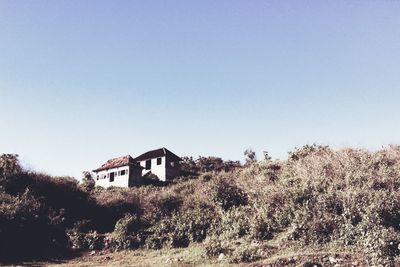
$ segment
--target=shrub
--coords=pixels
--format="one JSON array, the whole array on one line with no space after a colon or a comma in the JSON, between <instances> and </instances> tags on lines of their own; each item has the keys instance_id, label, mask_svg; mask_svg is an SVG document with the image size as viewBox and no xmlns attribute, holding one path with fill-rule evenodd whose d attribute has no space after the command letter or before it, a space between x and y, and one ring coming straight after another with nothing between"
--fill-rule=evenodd
<instances>
[{"instance_id":1,"label":"shrub","mask_svg":"<svg viewBox=\"0 0 400 267\"><path fill-rule=\"evenodd\" d=\"M171 216L174 212L178 211L182 204L182 199L177 192L169 191L163 191L159 190L161 191L156 191L152 192L145 197L144 204L144 209L143 220L150 226L154 225L158 223L165 217Z\"/></svg>"},{"instance_id":2,"label":"shrub","mask_svg":"<svg viewBox=\"0 0 400 267\"><path fill-rule=\"evenodd\" d=\"M225 161L219 157L209 156L207 157L199 156L198 159L194 160L193 157L182 157L181 168L185 173L192 174L207 172L219 172L223 171L228 172L232 171L238 168L242 167L240 161L230 161L232 160Z\"/></svg>"},{"instance_id":3,"label":"shrub","mask_svg":"<svg viewBox=\"0 0 400 267\"><path fill-rule=\"evenodd\" d=\"M230 257L230 262L233 263L239 263L244 262L248 263L256 261L260 259L261 257L258 252L258 250L256 247L252 247L247 245L243 245L238 247L233 251L231 256Z\"/></svg>"},{"instance_id":4,"label":"shrub","mask_svg":"<svg viewBox=\"0 0 400 267\"><path fill-rule=\"evenodd\" d=\"M139 232L142 226L136 215L126 214L124 217L117 221L115 228L112 234L112 238L113 248L116 250L135 248L139 247L143 241Z\"/></svg>"},{"instance_id":5,"label":"shrub","mask_svg":"<svg viewBox=\"0 0 400 267\"><path fill-rule=\"evenodd\" d=\"M276 230L272 225L272 223L269 219L254 218L250 223L250 227L249 232L250 230L250 235L253 239L260 240L268 240L272 239Z\"/></svg>"},{"instance_id":6,"label":"shrub","mask_svg":"<svg viewBox=\"0 0 400 267\"><path fill-rule=\"evenodd\" d=\"M218 235L225 240L232 240L237 239L249 234L250 227L250 223L252 211L249 207L238 207L237 208L233 208L225 212L221 215L221 219L213 225L213 234Z\"/></svg>"},{"instance_id":7,"label":"shrub","mask_svg":"<svg viewBox=\"0 0 400 267\"><path fill-rule=\"evenodd\" d=\"M229 251L228 244L226 241L222 241L222 240L215 236L209 236L211 237L207 237L204 244L206 253L207 256L212 257L216 257L221 253L226 253Z\"/></svg>"},{"instance_id":8,"label":"shrub","mask_svg":"<svg viewBox=\"0 0 400 267\"><path fill-rule=\"evenodd\" d=\"M37 258L49 254L58 252L64 248L67 241L64 231L55 225L52 225L49 217L47 216L45 208L38 199L33 196L28 189L23 193L15 197L0 191L0 259L14 259Z\"/></svg>"},{"instance_id":9,"label":"shrub","mask_svg":"<svg viewBox=\"0 0 400 267\"><path fill-rule=\"evenodd\" d=\"M100 235L95 231L87 233L78 232L80 231L74 227L73 229L67 230L67 234L70 246L72 249L77 250L83 251L88 250L99 250L104 248L104 239L105 239L104 235Z\"/></svg>"},{"instance_id":10,"label":"shrub","mask_svg":"<svg viewBox=\"0 0 400 267\"><path fill-rule=\"evenodd\" d=\"M248 199L247 195L243 190L233 183L233 178L229 181L223 178L213 181L211 188L211 196L214 202L224 210L228 210L234 207L248 204Z\"/></svg>"},{"instance_id":11,"label":"shrub","mask_svg":"<svg viewBox=\"0 0 400 267\"><path fill-rule=\"evenodd\" d=\"M214 257L224 252L232 262L249 262L259 258L258 248L252 246L252 241L266 245L263 241L272 239L278 248L284 247L307 250L313 248L339 248L365 254L371 266L390 266L399 258L400 228L400 145L374 152L358 149L348 149L334 150L324 146L312 145L293 150L286 161L273 161L269 159L249 164L243 168L231 168L229 173L224 172L224 163L217 158L204 158L191 164L202 163L202 170L211 170L196 176L200 179L186 178L162 187L144 186L126 189L116 188L84 190L75 180L67 177L56 177L20 170L12 157L2 157L0 181L0 257L14 258L19 256L30 257L41 255L50 255L55 251L68 248L68 239L71 247L83 250L107 248L113 250L137 248L144 245L148 248L184 247L193 242L203 242L207 255Z\"/></svg>"},{"instance_id":12,"label":"shrub","mask_svg":"<svg viewBox=\"0 0 400 267\"><path fill-rule=\"evenodd\" d=\"M138 196L134 190L130 190L125 188L109 188L109 189L98 192L95 199L97 205L91 212L92 214L93 222L95 222L94 228L100 232L112 232L118 220L124 217L128 213L133 215L140 216L143 212L142 206Z\"/></svg>"},{"instance_id":13,"label":"shrub","mask_svg":"<svg viewBox=\"0 0 400 267\"><path fill-rule=\"evenodd\" d=\"M1 155L0 156L0 180L5 179L8 177L19 173L22 172L22 169L18 159L18 155L14 154L3 154Z\"/></svg>"}]
</instances>

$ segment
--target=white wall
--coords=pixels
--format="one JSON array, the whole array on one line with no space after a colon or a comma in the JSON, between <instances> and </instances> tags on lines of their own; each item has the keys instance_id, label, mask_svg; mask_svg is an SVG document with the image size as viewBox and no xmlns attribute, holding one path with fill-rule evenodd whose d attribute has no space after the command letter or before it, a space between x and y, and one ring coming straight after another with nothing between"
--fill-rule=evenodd
<instances>
[{"instance_id":1,"label":"white wall","mask_svg":"<svg viewBox=\"0 0 400 267\"><path fill-rule=\"evenodd\" d=\"M157 165L157 158L151 159L151 169L149 170L146 170L146 162L147 160L142 161L141 160L140 165L145 168L142 170L142 174L143 176L149 172L150 171L151 171L151 173L155 175L162 181L166 181L166 165L165 167L166 161L166 157L164 156L162 157L161 158L161 164L159 165Z\"/></svg>"},{"instance_id":2,"label":"white wall","mask_svg":"<svg viewBox=\"0 0 400 267\"><path fill-rule=\"evenodd\" d=\"M129 185L129 166L127 165L128 166L123 166L106 170L101 171L97 173L95 177L96 185L97 186L101 186L105 188L112 186L124 187L128 187ZM110 183L110 178L106 175L112 172L117 172L117 173L122 170L126 170L126 174L121 176L117 175L114 176L114 181ZM103 177L106 176L106 178ZM98 179L96 178L99 177Z\"/></svg>"}]
</instances>

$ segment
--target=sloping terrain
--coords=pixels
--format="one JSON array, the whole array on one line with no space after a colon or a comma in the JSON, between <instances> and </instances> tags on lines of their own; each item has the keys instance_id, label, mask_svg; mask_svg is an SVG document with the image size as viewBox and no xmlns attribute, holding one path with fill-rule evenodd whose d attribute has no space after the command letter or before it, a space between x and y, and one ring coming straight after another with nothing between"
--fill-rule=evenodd
<instances>
[{"instance_id":1,"label":"sloping terrain","mask_svg":"<svg viewBox=\"0 0 400 267\"><path fill-rule=\"evenodd\" d=\"M0 204L0 259L4 262L38 261L52 263L45 258L61 259L71 251L83 253L81 257L64 261L68 266L101 265L109 266L116 265L136 266L150 265L198 265L223 266L232 264L258 266L395 266L400 254L400 146L393 146L374 152L357 149L334 150L328 147L313 145L295 149L289 153L287 160L275 161L268 158L262 161L248 160L244 167L214 158L203 158L199 161L184 162L184 167L198 174L177 179L174 183L164 186L142 186L128 189L114 188L105 189L93 187L89 176L82 185L69 178L58 178L24 171L12 162L12 158L3 156L1 165L0 194L2 200Z\"/></svg>"}]
</instances>

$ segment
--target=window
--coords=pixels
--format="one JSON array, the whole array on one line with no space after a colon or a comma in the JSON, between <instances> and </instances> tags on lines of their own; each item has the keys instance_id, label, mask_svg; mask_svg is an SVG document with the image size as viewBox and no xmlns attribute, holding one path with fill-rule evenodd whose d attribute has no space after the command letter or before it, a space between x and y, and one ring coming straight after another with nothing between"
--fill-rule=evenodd
<instances>
[{"instance_id":1,"label":"window","mask_svg":"<svg viewBox=\"0 0 400 267\"><path fill-rule=\"evenodd\" d=\"M157 165L161 165L162 163L162 158L157 158Z\"/></svg>"},{"instance_id":2,"label":"window","mask_svg":"<svg viewBox=\"0 0 400 267\"><path fill-rule=\"evenodd\" d=\"M109 174L110 182L113 182L114 180L115 173L113 172Z\"/></svg>"},{"instance_id":3,"label":"window","mask_svg":"<svg viewBox=\"0 0 400 267\"><path fill-rule=\"evenodd\" d=\"M97 180L99 180L99 175L97 175Z\"/></svg>"},{"instance_id":4,"label":"window","mask_svg":"<svg viewBox=\"0 0 400 267\"><path fill-rule=\"evenodd\" d=\"M146 170L150 170L151 168L151 159L147 160L146 159L145 168Z\"/></svg>"},{"instance_id":5,"label":"window","mask_svg":"<svg viewBox=\"0 0 400 267\"><path fill-rule=\"evenodd\" d=\"M120 172L121 174L119 175L125 175L126 174L126 170L121 170Z\"/></svg>"}]
</instances>

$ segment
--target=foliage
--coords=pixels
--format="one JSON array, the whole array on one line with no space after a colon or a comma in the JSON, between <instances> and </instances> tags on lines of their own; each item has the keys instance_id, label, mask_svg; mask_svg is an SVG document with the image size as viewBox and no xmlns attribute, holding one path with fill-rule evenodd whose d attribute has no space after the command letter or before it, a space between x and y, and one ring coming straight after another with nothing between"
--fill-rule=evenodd
<instances>
[{"instance_id":1,"label":"foliage","mask_svg":"<svg viewBox=\"0 0 400 267\"><path fill-rule=\"evenodd\" d=\"M14 175L21 172L22 168L19 162L17 154L4 154L0 155L0 179L3 179L12 175Z\"/></svg>"},{"instance_id":2,"label":"foliage","mask_svg":"<svg viewBox=\"0 0 400 267\"><path fill-rule=\"evenodd\" d=\"M64 233L57 222L59 219L54 218L59 214L48 213L40 200L34 197L28 188L23 193L15 196L10 195L0 191L0 259L7 260L16 258L18 259L42 256L59 250L66 245L66 238Z\"/></svg>"},{"instance_id":3,"label":"foliage","mask_svg":"<svg viewBox=\"0 0 400 267\"><path fill-rule=\"evenodd\" d=\"M224 178L220 178L212 183L211 190L211 196L214 202L219 206L225 210L228 210L233 207L242 205L246 205L248 201L246 193L240 188L236 185L231 183L228 179Z\"/></svg>"},{"instance_id":4,"label":"foliage","mask_svg":"<svg viewBox=\"0 0 400 267\"><path fill-rule=\"evenodd\" d=\"M210 156L206 157L200 156L195 160L191 157L183 157L183 161L181 163L181 167L183 171L193 174L197 173L212 172L220 172L222 171L229 172L241 167L240 161L230 161L232 160L225 161L219 157Z\"/></svg>"},{"instance_id":5,"label":"foliage","mask_svg":"<svg viewBox=\"0 0 400 267\"><path fill-rule=\"evenodd\" d=\"M255 261L263 255L253 243L274 244L277 248L286 247L298 250L334 248L362 253L367 259L370 266L392 266L400 257L400 146L393 146L373 152L361 149L335 149L315 144L296 148L290 152L287 160L271 160L267 154L266 160L260 161L251 160L243 167L226 168L226 162L214 157L187 160L187 169L195 170L199 174L179 179L175 182L162 187L149 185L131 188L96 188L79 185L76 180L68 177L55 177L21 170L15 156L1 156L0 217L0 258L35 257L73 248L82 250L101 249L117 250L144 247L155 249L166 247L185 247L193 243L201 243L209 257L218 257L221 252L233 263Z\"/></svg>"},{"instance_id":6,"label":"foliage","mask_svg":"<svg viewBox=\"0 0 400 267\"><path fill-rule=\"evenodd\" d=\"M253 150L249 148L248 150L247 148L244 152L246 164L245 165L247 166L257 161L257 157L255 151L253 151Z\"/></svg>"},{"instance_id":7,"label":"foliage","mask_svg":"<svg viewBox=\"0 0 400 267\"><path fill-rule=\"evenodd\" d=\"M99 250L103 248L104 248L104 235L100 235L95 231L91 231L88 233L83 233L78 230L79 229L74 228L73 229L67 230L67 235L69 242L70 247L75 250L85 251L86 250Z\"/></svg>"},{"instance_id":8,"label":"foliage","mask_svg":"<svg viewBox=\"0 0 400 267\"><path fill-rule=\"evenodd\" d=\"M230 262L235 263L246 262L248 263L253 262L261 258L256 247L252 247L248 245L242 245L233 250L232 254L230 258Z\"/></svg>"},{"instance_id":9,"label":"foliage","mask_svg":"<svg viewBox=\"0 0 400 267\"><path fill-rule=\"evenodd\" d=\"M89 193L93 191L95 187L95 181L90 172L86 171L84 172L83 173L82 183L81 185L84 190L84 191L89 192Z\"/></svg>"}]
</instances>

